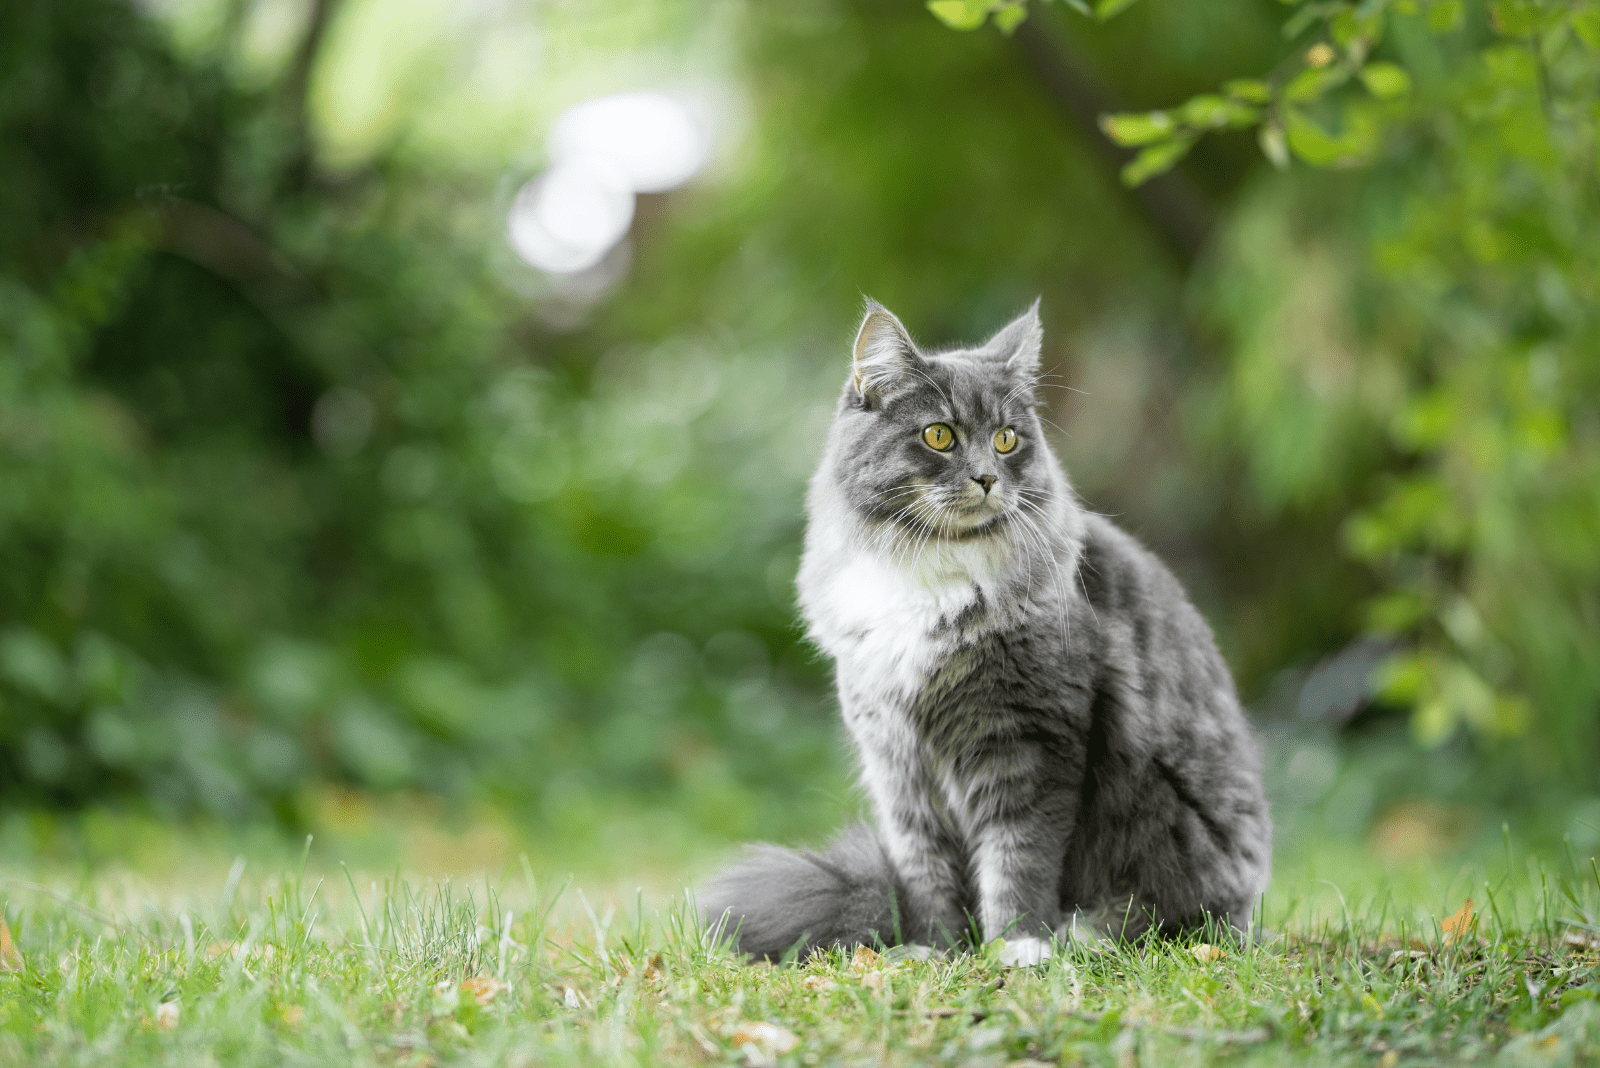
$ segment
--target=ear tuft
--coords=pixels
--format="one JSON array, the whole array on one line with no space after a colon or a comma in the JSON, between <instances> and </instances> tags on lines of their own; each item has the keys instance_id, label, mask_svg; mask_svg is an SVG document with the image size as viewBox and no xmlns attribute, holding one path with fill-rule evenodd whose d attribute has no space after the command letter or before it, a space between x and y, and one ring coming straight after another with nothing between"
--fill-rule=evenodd
<instances>
[{"instance_id":1,"label":"ear tuft","mask_svg":"<svg viewBox=\"0 0 1600 1068\"><path fill-rule=\"evenodd\" d=\"M913 342L901 322L887 309L869 298L866 302L866 311L854 342L852 384L858 394L867 399L877 398L893 388L898 380L915 369L921 363Z\"/></svg>"},{"instance_id":2,"label":"ear tuft","mask_svg":"<svg viewBox=\"0 0 1600 1068\"><path fill-rule=\"evenodd\" d=\"M1038 373L1043 335L1039 314L1040 301L1037 297L1027 310L991 337L981 350L986 358L1006 363L1009 369L1020 374L1033 375Z\"/></svg>"}]
</instances>

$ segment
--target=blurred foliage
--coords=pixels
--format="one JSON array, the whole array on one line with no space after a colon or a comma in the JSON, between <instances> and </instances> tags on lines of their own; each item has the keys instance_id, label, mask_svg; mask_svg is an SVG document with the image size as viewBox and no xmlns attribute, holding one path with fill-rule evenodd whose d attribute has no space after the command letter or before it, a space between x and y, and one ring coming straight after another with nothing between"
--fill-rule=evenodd
<instances>
[{"instance_id":1,"label":"blurred foliage","mask_svg":"<svg viewBox=\"0 0 1600 1068\"><path fill-rule=\"evenodd\" d=\"M1600 416L1593 405L1599 386L1600 180L1595 172L1600 101L1600 5L1506 0L1471 6L1456 0L1297 4L1284 27L1297 52L1263 80L1238 79L1173 109L1107 117L1106 128L1121 144L1143 146L1124 176L1134 182L1172 165L1206 129L1256 125L1263 152L1282 168L1292 156L1318 167L1372 166L1375 173L1339 221L1312 242L1334 240L1358 257L1340 277L1304 259L1316 296L1268 281L1294 258L1292 249L1236 243L1236 262L1254 261L1255 270L1220 280L1236 330L1229 396L1240 417L1254 478L1265 499L1285 501L1333 492L1358 504L1343 526L1345 550L1373 569L1380 586L1366 606L1366 627L1409 640L1378 672L1383 696L1410 708L1417 740L1436 746L1465 726L1488 740L1529 734L1542 765L1588 774L1600 743L1600 596ZM1340 330L1293 348L1281 342L1306 298L1345 304ZM1350 465L1362 438L1383 443L1370 463Z\"/></svg>"},{"instance_id":2,"label":"blurred foliage","mask_svg":"<svg viewBox=\"0 0 1600 1068\"><path fill-rule=\"evenodd\" d=\"M824 671L798 639L791 598L803 493L840 380L850 322L866 289L933 340L979 337L1041 291L1063 390L1050 391L1061 451L1081 492L1164 553L1207 609L1248 696L1371 629L1406 639L1385 691L1435 741L1461 721L1526 737L1518 772L1593 775L1595 559L1593 61L1575 13L1522 34L1467 4L1456 28L1430 9L1364 4L1355 38L1328 3L1283 43L1275 8L1146 0L1107 22L1062 20L1089 70L1135 109L1195 95L1204 103L1108 119L1111 135L1141 147L1131 178L1177 163L1222 215L1204 259L1182 260L1001 32L954 36L920 5L889 0L697 5L631 0L591 10L503 5L466 14L427 0L151 4L73 0L0 12L0 459L0 796L61 804L136 795L160 808L305 821L309 782L489 795L530 816L576 827L602 796L665 800L728 837L803 827L846 779ZM505 246L504 216L559 108L589 95L662 82L697 83L719 101L721 140L711 171L683 191L643 198L630 240L598 275L562 281L525 268ZM1300 157L1366 169L1277 174L1239 126L1256 122ZM1318 155L1307 122L1333 141L1363 130L1361 150ZM1302 97L1300 69L1339 72ZM1227 81L1280 62L1267 80Z\"/></svg>"}]
</instances>

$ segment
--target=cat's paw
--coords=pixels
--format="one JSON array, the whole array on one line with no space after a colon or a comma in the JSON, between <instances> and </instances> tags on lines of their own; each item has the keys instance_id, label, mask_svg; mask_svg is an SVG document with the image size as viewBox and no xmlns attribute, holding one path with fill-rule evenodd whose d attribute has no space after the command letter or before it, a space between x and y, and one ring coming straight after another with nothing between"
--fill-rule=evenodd
<instances>
[{"instance_id":1,"label":"cat's paw","mask_svg":"<svg viewBox=\"0 0 1600 1068\"><path fill-rule=\"evenodd\" d=\"M1000 963L1006 967L1024 967L1042 964L1051 958L1050 944L1046 940L1034 937L1020 937L1007 939L1000 953Z\"/></svg>"},{"instance_id":2,"label":"cat's paw","mask_svg":"<svg viewBox=\"0 0 1600 1068\"><path fill-rule=\"evenodd\" d=\"M930 945L914 943L907 943L887 949L883 954L885 961L892 963L902 961L925 961L936 957L941 958L945 955Z\"/></svg>"}]
</instances>

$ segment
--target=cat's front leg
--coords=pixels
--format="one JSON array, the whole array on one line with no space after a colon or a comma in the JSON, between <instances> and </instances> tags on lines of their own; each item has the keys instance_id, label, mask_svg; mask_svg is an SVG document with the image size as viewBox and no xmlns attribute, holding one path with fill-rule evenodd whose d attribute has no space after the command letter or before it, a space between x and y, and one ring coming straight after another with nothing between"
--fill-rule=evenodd
<instances>
[{"instance_id":1,"label":"cat's front leg","mask_svg":"<svg viewBox=\"0 0 1600 1068\"><path fill-rule=\"evenodd\" d=\"M985 800L973 806L970 834L979 919L985 941L1003 937L1006 941L1002 962L1014 965L1038 964L1049 957L1049 943L1060 914L1059 895L1063 845L1070 836L1074 812L1061 793L1023 784L1027 776L1016 776L1014 766L1003 785L997 782L973 793Z\"/></svg>"},{"instance_id":2,"label":"cat's front leg","mask_svg":"<svg viewBox=\"0 0 1600 1068\"><path fill-rule=\"evenodd\" d=\"M862 746L863 780L872 798L881 839L909 898L899 909L902 939L908 942L925 942L944 948L966 939L972 922L966 910L965 858L940 804L939 797L913 745L901 746Z\"/></svg>"}]
</instances>

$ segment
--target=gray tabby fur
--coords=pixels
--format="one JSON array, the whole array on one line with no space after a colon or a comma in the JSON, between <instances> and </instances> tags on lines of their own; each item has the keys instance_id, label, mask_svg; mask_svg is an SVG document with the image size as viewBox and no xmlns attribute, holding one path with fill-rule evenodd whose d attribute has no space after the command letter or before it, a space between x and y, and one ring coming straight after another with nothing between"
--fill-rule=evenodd
<instances>
[{"instance_id":1,"label":"gray tabby fur","mask_svg":"<svg viewBox=\"0 0 1600 1068\"><path fill-rule=\"evenodd\" d=\"M808 524L798 586L810 637L835 660L838 696L876 822L853 827L820 855L758 845L702 892L706 918L743 951L766 959L832 945L913 942L948 945L1005 935L1011 962L1032 963L1049 956L1049 938L1175 932L1212 922L1243 928L1268 880L1271 832L1256 743L1207 625L1163 564L1110 521L1082 509L1043 433L1035 398L1041 338L1037 304L979 348L924 353L889 311L870 301L856 341L853 366L808 495ZM956 445L942 454L923 444L922 429L935 421L954 428ZM1010 425L1019 437L1012 453L998 453L992 435Z\"/></svg>"}]
</instances>

